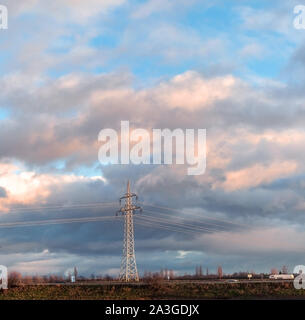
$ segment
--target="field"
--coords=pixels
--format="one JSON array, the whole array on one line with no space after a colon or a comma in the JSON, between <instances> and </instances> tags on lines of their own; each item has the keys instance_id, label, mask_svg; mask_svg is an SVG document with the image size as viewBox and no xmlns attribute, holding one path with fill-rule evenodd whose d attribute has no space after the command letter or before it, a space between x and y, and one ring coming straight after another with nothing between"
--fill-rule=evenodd
<instances>
[{"instance_id":1,"label":"field","mask_svg":"<svg viewBox=\"0 0 305 320\"><path fill-rule=\"evenodd\" d=\"M146 284L133 285L111 284L97 284L93 285L85 284L77 284L73 285L65 284L41 285L26 285L13 287L0 292L0 300L65 300L69 299L74 300L101 300L114 299L126 300L131 299L136 300L141 299L305 299L305 290L295 290L292 282L260 282L220 283L207 283L201 282L195 283L182 281L180 282L158 282Z\"/></svg>"}]
</instances>

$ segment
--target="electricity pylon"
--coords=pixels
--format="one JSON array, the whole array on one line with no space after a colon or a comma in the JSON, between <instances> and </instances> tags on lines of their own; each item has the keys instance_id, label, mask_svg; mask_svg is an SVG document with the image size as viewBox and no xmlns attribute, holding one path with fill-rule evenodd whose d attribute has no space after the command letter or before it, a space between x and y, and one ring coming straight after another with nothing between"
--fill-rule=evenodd
<instances>
[{"instance_id":1,"label":"electricity pylon","mask_svg":"<svg viewBox=\"0 0 305 320\"><path fill-rule=\"evenodd\" d=\"M142 208L133 204L133 198L136 198L136 202L138 198L136 194L130 192L130 183L128 180L127 187L127 192L124 196L120 198L120 206L122 200L125 199L125 205L117 212L117 216L120 212L124 217L124 238L123 253L120 272L119 279L126 282L135 281L139 281L139 279L136 262L134 244L134 233L133 216L134 212L139 210L142 211Z\"/></svg>"}]
</instances>

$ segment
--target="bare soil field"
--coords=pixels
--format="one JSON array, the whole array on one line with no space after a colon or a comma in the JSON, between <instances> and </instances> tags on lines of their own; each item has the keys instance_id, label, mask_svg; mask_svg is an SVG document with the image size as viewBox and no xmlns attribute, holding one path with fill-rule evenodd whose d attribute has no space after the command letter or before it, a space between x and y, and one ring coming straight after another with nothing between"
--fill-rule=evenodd
<instances>
[{"instance_id":1,"label":"bare soil field","mask_svg":"<svg viewBox=\"0 0 305 320\"><path fill-rule=\"evenodd\" d=\"M168 282L157 282L139 285L110 283L101 285L97 284L93 285L83 284L79 284L27 285L16 286L0 292L0 299L3 300L116 300L114 299L123 300L168 299L305 299L305 290L296 290L293 286L293 282L256 282L252 283L248 282L232 283L205 283L177 282L172 283Z\"/></svg>"}]
</instances>

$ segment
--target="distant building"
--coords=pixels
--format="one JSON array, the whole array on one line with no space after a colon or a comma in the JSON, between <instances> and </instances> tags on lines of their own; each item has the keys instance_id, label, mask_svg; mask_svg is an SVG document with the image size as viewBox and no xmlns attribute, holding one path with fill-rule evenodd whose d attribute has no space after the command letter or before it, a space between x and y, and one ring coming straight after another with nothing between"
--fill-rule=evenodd
<instances>
[{"instance_id":1,"label":"distant building","mask_svg":"<svg viewBox=\"0 0 305 320\"><path fill-rule=\"evenodd\" d=\"M217 273L219 278L221 279L223 276L223 271L221 266L218 266Z\"/></svg>"},{"instance_id":2,"label":"distant building","mask_svg":"<svg viewBox=\"0 0 305 320\"><path fill-rule=\"evenodd\" d=\"M276 268L272 268L270 274L272 275L279 274L278 270Z\"/></svg>"}]
</instances>

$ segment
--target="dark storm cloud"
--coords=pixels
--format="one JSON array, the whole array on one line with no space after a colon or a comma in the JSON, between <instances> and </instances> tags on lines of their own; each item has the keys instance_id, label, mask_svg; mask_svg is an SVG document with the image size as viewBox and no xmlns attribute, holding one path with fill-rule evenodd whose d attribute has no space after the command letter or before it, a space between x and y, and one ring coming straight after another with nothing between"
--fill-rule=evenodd
<instances>
[{"instance_id":1,"label":"dark storm cloud","mask_svg":"<svg viewBox=\"0 0 305 320\"><path fill-rule=\"evenodd\" d=\"M0 198L5 198L7 196L7 192L6 192L5 188L1 187L0 188Z\"/></svg>"}]
</instances>

